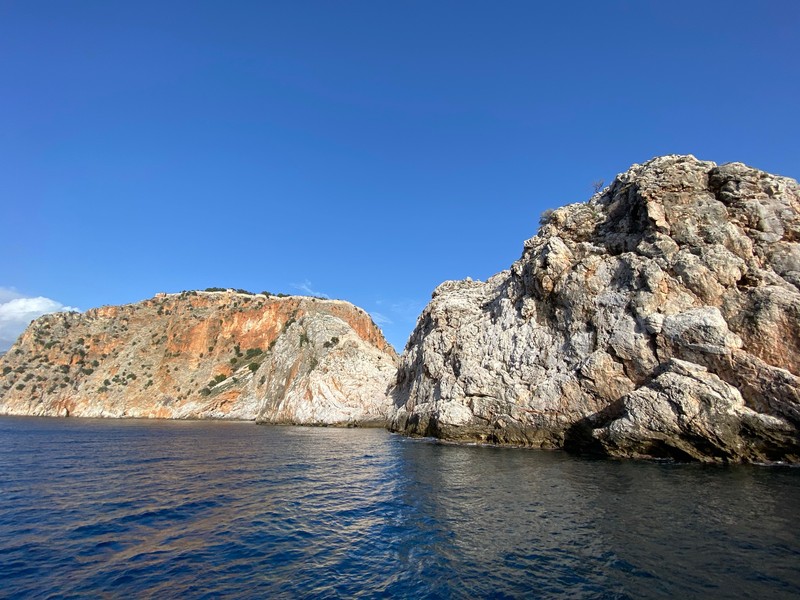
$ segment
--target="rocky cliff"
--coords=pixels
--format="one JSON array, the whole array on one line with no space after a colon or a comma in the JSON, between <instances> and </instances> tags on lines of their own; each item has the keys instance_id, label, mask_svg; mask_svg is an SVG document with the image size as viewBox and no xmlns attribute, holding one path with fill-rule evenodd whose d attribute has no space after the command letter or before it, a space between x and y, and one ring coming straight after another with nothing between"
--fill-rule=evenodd
<instances>
[{"instance_id":1,"label":"rocky cliff","mask_svg":"<svg viewBox=\"0 0 800 600\"><path fill-rule=\"evenodd\" d=\"M210 418L254 419L265 423L350 424L384 423L390 403L385 391L395 375L396 354L365 312L346 302L293 296L279 297L229 292L187 292L164 295L136 304L98 308L82 313L60 313L43 316L32 323L0 362L0 414L102 417Z\"/></svg>"},{"instance_id":2,"label":"rocky cliff","mask_svg":"<svg viewBox=\"0 0 800 600\"><path fill-rule=\"evenodd\" d=\"M390 428L407 434L555 448L564 447L626 457L667 457L713 461L800 461L800 189L796 182L735 163L718 166L689 156L667 156L634 166L586 203L568 205L545 216L538 235L525 242L523 256L508 269L485 281L449 281L439 286L419 319L400 362Z\"/></svg>"}]
</instances>

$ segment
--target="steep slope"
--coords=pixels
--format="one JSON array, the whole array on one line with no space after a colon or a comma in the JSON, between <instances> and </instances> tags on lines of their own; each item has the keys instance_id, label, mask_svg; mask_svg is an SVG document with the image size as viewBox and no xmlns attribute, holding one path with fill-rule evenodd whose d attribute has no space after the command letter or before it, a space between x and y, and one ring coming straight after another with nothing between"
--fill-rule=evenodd
<instances>
[{"instance_id":1,"label":"steep slope","mask_svg":"<svg viewBox=\"0 0 800 600\"><path fill-rule=\"evenodd\" d=\"M329 424L383 423L390 403L385 392L394 375L396 355L366 313L347 302L303 297L278 297L230 292L186 292L170 295L163 294L135 305L99 307L82 314L62 313L43 316L32 323L0 362L0 414L103 417L229 418L288 423Z\"/></svg>"},{"instance_id":2,"label":"steep slope","mask_svg":"<svg viewBox=\"0 0 800 600\"><path fill-rule=\"evenodd\" d=\"M390 428L412 435L431 435L452 439L589 450L616 456L689 458L710 461L800 461L800 190L796 182L735 163L719 166L687 156L666 156L632 168L587 202L554 210L535 237L525 242L523 256L509 269L485 281L445 282L434 291L401 358Z\"/></svg>"}]
</instances>

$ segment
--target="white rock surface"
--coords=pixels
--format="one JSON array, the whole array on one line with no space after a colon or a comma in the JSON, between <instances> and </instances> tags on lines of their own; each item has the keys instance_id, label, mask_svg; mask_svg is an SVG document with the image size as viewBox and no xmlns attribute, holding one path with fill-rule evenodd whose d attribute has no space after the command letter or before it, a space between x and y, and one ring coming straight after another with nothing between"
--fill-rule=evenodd
<instances>
[{"instance_id":1,"label":"white rock surface","mask_svg":"<svg viewBox=\"0 0 800 600\"><path fill-rule=\"evenodd\" d=\"M735 163L718 166L689 156L665 156L633 167L588 201L554 210L536 236L525 242L523 256L509 269L485 281L445 282L434 291L401 358L389 428L412 435L431 435L452 439L596 451L619 456L677 457L711 461L800 461L800 189L796 182Z\"/></svg>"}]
</instances>

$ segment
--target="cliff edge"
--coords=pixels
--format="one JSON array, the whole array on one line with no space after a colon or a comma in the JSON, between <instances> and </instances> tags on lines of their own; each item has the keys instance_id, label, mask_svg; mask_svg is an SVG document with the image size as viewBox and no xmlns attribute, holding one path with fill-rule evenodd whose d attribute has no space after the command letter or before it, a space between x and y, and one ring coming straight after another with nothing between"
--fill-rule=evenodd
<instances>
[{"instance_id":1,"label":"cliff edge","mask_svg":"<svg viewBox=\"0 0 800 600\"><path fill-rule=\"evenodd\" d=\"M718 165L688 156L665 156L631 168L587 202L565 206L544 217L538 235L525 242L522 257L507 270L485 281L448 281L439 286L421 316L400 361L389 429L412 435L579 450L626 457L664 457L710 461L800 461L800 189L797 182L736 163Z\"/></svg>"},{"instance_id":2,"label":"cliff edge","mask_svg":"<svg viewBox=\"0 0 800 600\"><path fill-rule=\"evenodd\" d=\"M384 423L391 403L386 391L394 376L397 356L366 312L346 302L295 296L282 297L232 292L191 292L163 295L136 304L96 308L83 313L55 313L36 319L0 361L0 414L52 416L185 418L230 418L276 423L355 425Z\"/></svg>"}]
</instances>

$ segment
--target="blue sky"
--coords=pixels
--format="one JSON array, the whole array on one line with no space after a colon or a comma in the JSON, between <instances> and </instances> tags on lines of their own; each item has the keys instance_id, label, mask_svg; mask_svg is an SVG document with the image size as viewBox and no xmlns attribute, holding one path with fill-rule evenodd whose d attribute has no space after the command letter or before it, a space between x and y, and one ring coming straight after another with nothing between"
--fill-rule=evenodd
<instances>
[{"instance_id":1,"label":"blue sky","mask_svg":"<svg viewBox=\"0 0 800 600\"><path fill-rule=\"evenodd\" d=\"M687 153L718 162L738 161L795 178L800 177L800 3L793 1L747 2L242 2L56 2L0 1L0 194L3 218L0 239L0 347L37 310L135 302L159 292L220 286L290 293L310 292L348 300L368 310L400 350L433 289L443 280L470 277L483 279L508 266L520 255L523 241L536 233L540 211L590 197L594 180L608 181L632 164L666 153Z\"/></svg>"}]
</instances>

